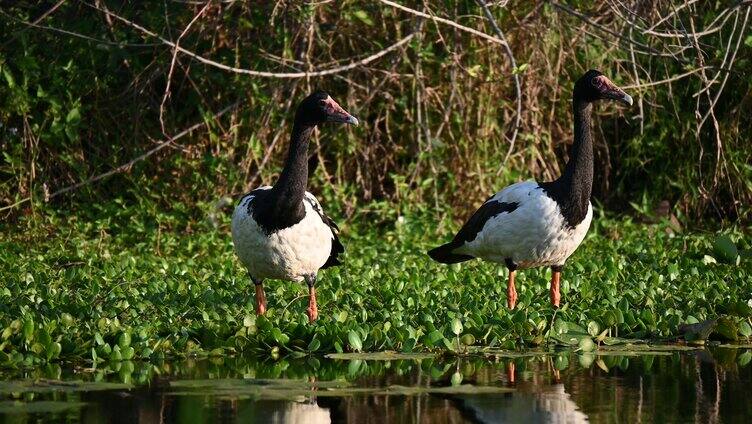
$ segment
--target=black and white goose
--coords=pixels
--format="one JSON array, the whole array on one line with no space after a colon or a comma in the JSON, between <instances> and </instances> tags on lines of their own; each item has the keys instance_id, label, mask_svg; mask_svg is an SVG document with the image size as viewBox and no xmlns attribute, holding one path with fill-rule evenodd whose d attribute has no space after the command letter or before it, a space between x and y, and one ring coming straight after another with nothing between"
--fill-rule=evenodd
<instances>
[{"instance_id":1,"label":"black and white goose","mask_svg":"<svg viewBox=\"0 0 752 424\"><path fill-rule=\"evenodd\" d=\"M450 242L429 251L429 255L438 262L450 264L477 258L506 265L509 271L508 288L508 306L513 309L516 305L515 270L541 266L551 266L552 272L550 295L552 304L557 308L560 302L559 285L561 271L566 261L584 239L592 219L592 207L590 201L593 178L593 153L591 129L591 116L594 102L601 99L616 100L632 105L632 98L614 84L599 71L590 70L575 83L572 101L574 117L574 140L569 161L560 177L556 181L541 183L530 181L520 182L507 187L490 198L475 212Z\"/></svg>"},{"instance_id":2,"label":"black and white goose","mask_svg":"<svg viewBox=\"0 0 752 424\"><path fill-rule=\"evenodd\" d=\"M232 234L235 251L241 262L247 269L255 288L257 314L264 314L266 310L266 300L263 288L264 279L279 279L298 282L305 280L309 289L308 317L312 323L318 316L315 285L318 270L341 264L338 257L344 250L338 238L338 227L324 212L316 198L306 190L308 175L308 160L307 155L310 137L316 126L325 122L338 122L358 125L358 120L343 109L326 93L319 91L310 95L301 102L297 109L286 163L275 185L260 187L243 196L234 212L232 220Z\"/></svg>"}]
</instances>

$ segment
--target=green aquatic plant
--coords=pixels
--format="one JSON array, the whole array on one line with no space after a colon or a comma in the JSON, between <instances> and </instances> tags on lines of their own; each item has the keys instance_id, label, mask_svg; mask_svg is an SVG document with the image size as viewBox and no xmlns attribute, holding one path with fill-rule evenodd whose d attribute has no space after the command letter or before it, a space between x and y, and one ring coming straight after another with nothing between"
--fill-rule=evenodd
<instances>
[{"instance_id":1,"label":"green aquatic plant","mask_svg":"<svg viewBox=\"0 0 752 424\"><path fill-rule=\"evenodd\" d=\"M504 271L488 264L474 263L445 267L433 263L422 253L436 238L436 219L428 215L408 215L392 221L372 222L359 215L343 222L342 237L347 247L345 266L322 273L319 297L322 319L311 325L298 304L305 296L304 286L271 281L267 290L272 306L265 316L255 316L252 289L232 253L226 214L218 214L216 226L196 215L196 211L177 202L169 212L154 210L145 203L94 205L91 211L72 217L44 211L44 219L32 219L0 232L0 367L24 367L63 360L86 361L96 364L180 356L221 357L251 353L270 358L308 356L314 354L392 351L406 353L467 354L567 347L585 353L641 340L674 342L685 337L679 327L713 319L719 323L705 338L749 343L752 294L752 261L707 261L703 258L717 254L715 233L675 233L664 223L645 224L626 219L599 218L570 266L576 270L561 282L562 307L556 311L547 304L547 270L537 270L519 278L519 308L511 311L506 308ZM722 233L741 250L750 249L743 228Z\"/></svg>"}]
</instances>

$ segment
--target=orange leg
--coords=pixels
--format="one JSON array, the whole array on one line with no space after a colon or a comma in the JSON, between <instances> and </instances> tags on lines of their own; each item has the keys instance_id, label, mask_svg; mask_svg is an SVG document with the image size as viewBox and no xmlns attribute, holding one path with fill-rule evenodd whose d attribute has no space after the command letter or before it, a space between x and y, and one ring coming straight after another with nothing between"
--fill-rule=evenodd
<instances>
[{"instance_id":1,"label":"orange leg","mask_svg":"<svg viewBox=\"0 0 752 424\"><path fill-rule=\"evenodd\" d=\"M517 299L517 294L515 286L515 276L516 270L509 270L508 291L508 305L509 309L514 309L516 305Z\"/></svg>"},{"instance_id":2,"label":"orange leg","mask_svg":"<svg viewBox=\"0 0 752 424\"><path fill-rule=\"evenodd\" d=\"M558 308L560 304L560 283L561 267L552 267L552 273L550 289L550 296L552 305L556 308Z\"/></svg>"},{"instance_id":3,"label":"orange leg","mask_svg":"<svg viewBox=\"0 0 752 424\"><path fill-rule=\"evenodd\" d=\"M263 287L263 283L260 279L258 281L254 279L256 303L256 315L264 315L266 311L266 299Z\"/></svg>"},{"instance_id":4,"label":"orange leg","mask_svg":"<svg viewBox=\"0 0 752 424\"><path fill-rule=\"evenodd\" d=\"M309 305L307 310L309 318L309 322L313 323L318 317L318 312L316 296L315 284L316 276L306 277L306 281L309 288Z\"/></svg>"},{"instance_id":5,"label":"orange leg","mask_svg":"<svg viewBox=\"0 0 752 424\"><path fill-rule=\"evenodd\" d=\"M516 381L515 380L515 364L514 362L510 360L510 361L507 365L507 378L508 382L510 385L514 385Z\"/></svg>"}]
</instances>

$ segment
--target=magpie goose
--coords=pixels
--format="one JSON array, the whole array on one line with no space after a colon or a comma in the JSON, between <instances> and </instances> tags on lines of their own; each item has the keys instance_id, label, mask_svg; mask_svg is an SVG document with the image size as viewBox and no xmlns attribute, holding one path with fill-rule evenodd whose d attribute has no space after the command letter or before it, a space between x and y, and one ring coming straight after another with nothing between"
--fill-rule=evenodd
<instances>
[{"instance_id":1,"label":"magpie goose","mask_svg":"<svg viewBox=\"0 0 752 424\"><path fill-rule=\"evenodd\" d=\"M308 175L308 162L307 155L310 137L316 127L325 122L337 122L358 125L358 120L343 109L326 92L318 91L305 98L298 106L292 131L288 155L283 169L275 185L258 187L241 198L232 218L232 235L235 251L242 264L246 267L255 288L257 314L264 314L266 310L266 301L263 285L264 279L278 279L299 282L305 280L309 289L308 318L312 322L318 318L315 285L318 270L340 264L339 255L345 251L338 238L338 229L335 223L326 215L317 199L306 190Z\"/></svg>"},{"instance_id":2,"label":"magpie goose","mask_svg":"<svg viewBox=\"0 0 752 424\"><path fill-rule=\"evenodd\" d=\"M574 85L572 104L574 116L574 140L569 161L560 177L554 181L540 183L533 181L520 182L507 187L488 199L470 218L450 242L429 251L429 256L439 262L448 264L457 263L477 258L506 265L509 271L507 297L509 309L515 308L517 298L515 283L515 270L548 265L552 268L550 295L552 305L558 308L560 301L559 284L562 267L583 240L589 228L592 218L592 207L590 201L593 178L593 153L591 127L591 116L594 102L598 100L615 100L631 105L633 99L597 70L589 70Z\"/></svg>"}]
</instances>

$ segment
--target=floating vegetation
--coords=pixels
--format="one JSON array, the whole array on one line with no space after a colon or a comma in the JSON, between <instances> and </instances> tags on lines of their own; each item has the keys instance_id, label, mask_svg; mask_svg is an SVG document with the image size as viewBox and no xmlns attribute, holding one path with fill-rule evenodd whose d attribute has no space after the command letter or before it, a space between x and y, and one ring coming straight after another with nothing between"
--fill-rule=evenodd
<instances>
[{"instance_id":1,"label":"floating vegetation","mask_svg":"<svg viewBox=\"0 0 752 424\"><path fill-rule=\"evenodd\" d=\"M3 231L0 245L0 347L0 368L26 368L68 359L90 367L137 360L157 361L178 357L222 357L250 355L272 359L340 354L339 359L413 359L436 355L492 355L500 358L533 355L527 349L549 352L562 348L591 353L608 346L684 338L700 345L704 340L749 343L752 294L752 265L751 261L706 263L702 255L714 255L715 235L666 233L659 224L637 224L627 220L598 219L585 242L572 259L561 283L562 307L555 311L548 304L548 270L535 269L518 276L519 296L517 309L507 309L503 269L476 261L448 267L435 264L424 255L425 248L437 239L433 217L417 215L376 226L343 222L342 238L348 247L344 265L321 272L318 288L320 320L309 325L301 299L306 290L302 285L272 281L266 285L270 308L265 316L255 316L252 285L232 254L227 215L219 215L217 225L189 220L185 205L176 204L170 212L144 212L149 208L118 203L101 206L86 219L71 220L50 212L46 224L28 223L29 230L14 235ZM740 233L730 232L728 238L744 247ZM66 238L48 237L52 229ZM712 328L699 328L702 322L713 322ZM171 231L159 230L154 220ZM181 230L190 222L191 233Z\"/></svg>"}]
</instances>

